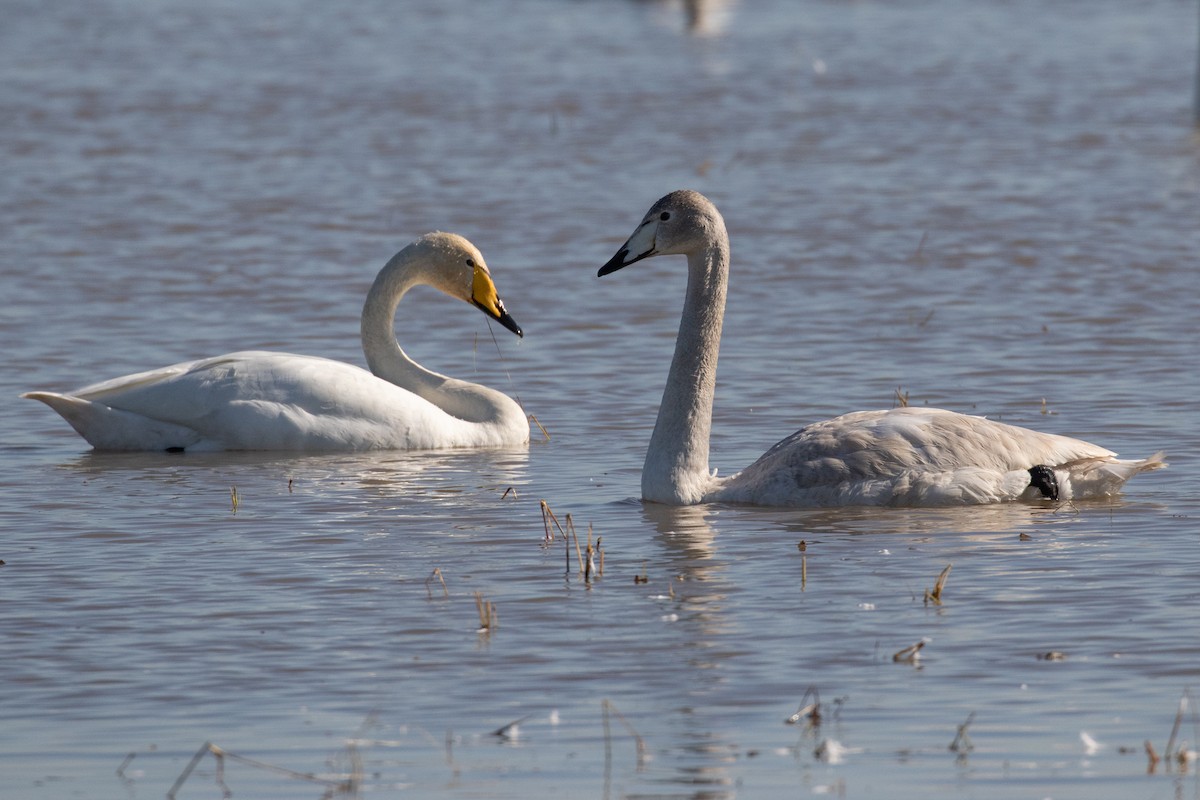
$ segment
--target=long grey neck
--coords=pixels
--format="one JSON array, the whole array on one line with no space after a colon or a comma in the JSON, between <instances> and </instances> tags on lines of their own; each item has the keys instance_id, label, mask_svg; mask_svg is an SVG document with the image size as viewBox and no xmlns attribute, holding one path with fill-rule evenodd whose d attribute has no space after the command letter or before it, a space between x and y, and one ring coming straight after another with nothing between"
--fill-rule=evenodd
<instances>
[{"instance_id":1,"label":"long grey neck","mask_svg":"<svg viewBox=\"0 0 1200 800\"><path fill-rule=\"evenodd\" d=\"M698 503L712 482L709 466L709 442L719 347L726 301L729 259L728 240L722 227L703 250L689 254L687 291L674 354L642 475L643 499L677 505Z\"/></svg>"}]
</instances>

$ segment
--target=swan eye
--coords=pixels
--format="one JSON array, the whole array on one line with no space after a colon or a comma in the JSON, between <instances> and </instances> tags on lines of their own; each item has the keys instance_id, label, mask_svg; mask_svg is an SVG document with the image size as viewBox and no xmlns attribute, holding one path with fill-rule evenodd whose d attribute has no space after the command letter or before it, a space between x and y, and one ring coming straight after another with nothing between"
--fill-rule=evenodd
<instances>
[{"instance_id":1,"label":"swan eye","mask_svg":"<svg viewBox=\"0 0 1200 800\"><path fill-rule=\"evenodd\" d=\"M476 266L473 258L466 258L466 263L469 267L473 268Z\"/></svg>"},{"instance_id":2,"label":"swan eye","mask_svg":"<svg viewBox=\"0 0 1200 800\"><path fill-rule=\"evenodd\" d=\"M669 220L671 216L670 212L665 212L665 211L661 213L660 218L661 221L665 221Z\"/></svg>"}]
</instances>

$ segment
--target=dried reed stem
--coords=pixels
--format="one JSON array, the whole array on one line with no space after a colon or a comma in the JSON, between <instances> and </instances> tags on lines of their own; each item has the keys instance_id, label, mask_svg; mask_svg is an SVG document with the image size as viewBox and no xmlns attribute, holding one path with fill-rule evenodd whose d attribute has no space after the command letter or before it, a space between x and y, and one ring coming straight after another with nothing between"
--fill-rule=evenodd
<instances>
[{"instance_id":1,"label":"dried reed stem","mask_svg":"<svg viewBox=\"0 0 1200 800\"><path fill-rule=\"evenodd\" d=\"M920 650L924 647L928 640L922 639L914 644L894 653L892 657L893 662L902 663L910 663L916 661L919 657Z\"/></svg>"},{"instance_id":2,"label":"dried reed stem","mask_svg":"<svg viewBox=\"0 0 1200 800\"><path fill-rule=\"evenodd\" d=\"M1183 719L1191 704L1190 692L1185 688L1180 698L1171 733L1165 750L1162 757L1169 761L1174 752L1175 741L1182 723ZM1192 710L1193 724L1196 724L1196 712ZM1187 758L1181 749L1179 756Z\"/></svg>"},{"instance_id":3,"label":"dried reed stem","mask_svg":"<svg viewBox=\"0 0 1200 800\"><path fill-rule=\"evenodd\" d=\"M573 539L579 567L579 573L582 574L585 572L585 564L580 546L579 541L572 517L569 512L565 518L567 531Z\"/></svg>"},{"instance_id":4,"label":"dried reed stem","mask_svg":"<svg viewBox=\"0 0 1200 800\"><path fill-rule=\"evenodd\" d=\"M426 579L425 584L427 590L428 598L432 600L432 593L430 588L430 584L435 577L436 577L441 584L445 597L449 597L449 595L447 587L440 569L435 567L430 576Z\"/></svg>"},{"instance_id":5,"label":"dried reed stem","mask_svg":"<svg viewBox=\"0 0 1200 800\"><path fill-rule=\"evenodd\" d=\"M544 537L544 543L548 543L554 541L554 534L552 529L550 523L553 522L554 527L558 529L559 533L565 536L565 531L546 501L543 498L540 503L545 532Z\"/></svg>"},{"instance_id":6,"label":"dried reed stem","mask_svg":"<svg viewBox=\"0 0 1200 800\"><path fill-rule=\"evenodd\" d=\"M546 442L550 441L551 437L547 430L540 422L534 414L529 414L528 418L536 425L543 435Z\"/></svg>"},{"instance_id":7,"label":"dried reed stem","mask_svg":"<svg viewBox=\"0 0 1200 800\"><path fill-rule=\"evenodd\" d=\"M805 540L801 540L798 544L798 548L801 554L801 589L803 593L806 589L807 571L807 555L806 557L807 544Z\"/></svg>"},{"instance_id":8,"label":"dried reed stem","mask_svg":"<svg viewBox=\"0 0 1200 800\"><path fill-rule=\"evenodd\" d=\"M948 564L941 572L938 577L932 590L926 588L924 597L926 605L931 602L937 605L942 605L941 597L942 591L952 567L952 564Z\"/></svg>"},{"instance_id":9,"label":"dried reed stem","mask_svg":"<svg viewBox=\"0 0 1200 800\"><path fill-rule=\"evenodd\" d=\"M785 724L795 724L801 719L807 717L811 725L815 727L820 725L822 718L820 707L819 692L815 686L809 686L802 697L800 709L785 720Z\"/></svg>"},{"instance_id":10,"label":"dried reed stem","mask_svg":"<svg viewBox=\"0 0 1200 800\"><path fill-rule=\"evenodd\" d=\"M498 616L494 603L490 601L485 600L481 592L477 591L474 594L475 599L480 621L480 626L479 630L489 632L498 626Z\"/></svg>"}]
</instances>

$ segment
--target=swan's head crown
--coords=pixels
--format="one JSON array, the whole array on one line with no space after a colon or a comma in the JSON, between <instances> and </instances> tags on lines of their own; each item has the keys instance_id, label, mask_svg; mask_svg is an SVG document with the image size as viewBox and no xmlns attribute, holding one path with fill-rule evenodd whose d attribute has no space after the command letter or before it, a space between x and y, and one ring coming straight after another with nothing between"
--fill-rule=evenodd
<instances>
[{"instance_id":1,"label":"swan's head crown","mask_svg":"<svg viewBox=\"0 0 1200 800\"><path fill-rule=\"evenodd\" d=\"M469 302L519 336L524 333L508 313L499 297L486 263L481 253L469 240L457 234L442 232L434 232L425 235L411 245L416 256L427 264L426 278L429 284L451 296Z\"/></svg>"},{"instance_id":2,"label":"swan's head crown","mask_svg":"<svg viewBox=\"0 0 1200 800\"><path fill-rule=\"evenodd\" d=\"M643 259L658 255L687 254L698 251L724 238L724 222L716 207L703 195L693 190L677 190L659 199L649 210L625 244L610 261L600 268L598 275L604 276Z\"/></svg>"}]
</instances>

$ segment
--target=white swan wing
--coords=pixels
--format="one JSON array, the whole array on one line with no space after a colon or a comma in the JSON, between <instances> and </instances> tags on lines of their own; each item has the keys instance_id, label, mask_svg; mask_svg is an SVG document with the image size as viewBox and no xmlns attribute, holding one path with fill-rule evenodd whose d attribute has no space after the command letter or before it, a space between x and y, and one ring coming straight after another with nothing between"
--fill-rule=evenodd
<instances>
[{"instance_id":1,"label":"white swan wing","mask_svg":"<svg viewBox=\"0 0 1200 800\"><path fill-rule=\"evenodd\" d=\"M161 449L331 450L420 449L515 444L512 432L455 418L423 398L352 365L321 358L283 353L246 351L171 366L90 385L67 395L33 392L25 396L51 404L97 449L134 450Z\"/></svg>"},{"instance_id":2,"label":"white swan wing","mask_svg":"<svg viewBox=\"0 0 1200 800\"><path fill-rule=\"evenodd\" d=\"M1110 451L1083 441L938 409L905 408L882 411L856 412L807 426L778 443L747 469L727 480L711 499L767 505L950 505L1006 501L1030 495L1030 467L1046 465L1058 475L1066 497L1083 494L1083 477L1102 465L1143 465L1131 473L1128 468L1118 484L1139 470L1156 468L1143 462L1122 462Z\"/></svg>"}]
</instances>

